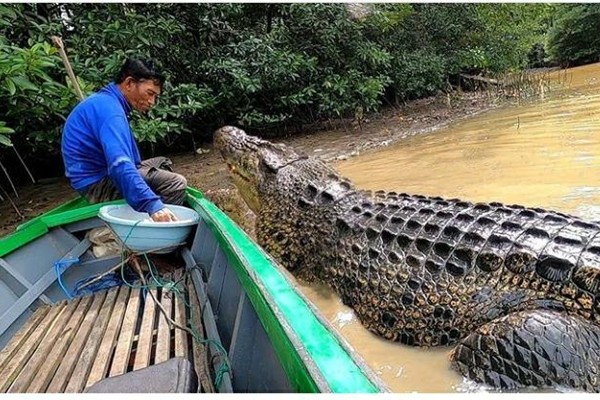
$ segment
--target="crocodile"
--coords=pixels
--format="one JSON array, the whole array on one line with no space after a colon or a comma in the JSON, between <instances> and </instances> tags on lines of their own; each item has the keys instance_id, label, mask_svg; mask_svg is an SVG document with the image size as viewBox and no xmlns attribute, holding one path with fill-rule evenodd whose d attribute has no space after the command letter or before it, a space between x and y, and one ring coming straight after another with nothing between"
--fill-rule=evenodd
<instances>
[{"instance_id":1,"label":"crocodile","mask_svg":"<svg viewBox=\"0 0 600 400\"><path fill-rule=\"evenodd\" d=\"M393 192L361 190L322 160L281 144L277 144L249 135L237 127L225 126L216 131L214 140L242 197L257 216L256 227L257 243L300 280L323 282L331 286L367 329L387 339L414 346L451 346L450 361L454 368L468 378L499 389L512 391L528 387L565 387L587 392L600 392L600 224L573 216L545 209L503 204L499 202L481 203Z\"/></svg>"}]
</instances>

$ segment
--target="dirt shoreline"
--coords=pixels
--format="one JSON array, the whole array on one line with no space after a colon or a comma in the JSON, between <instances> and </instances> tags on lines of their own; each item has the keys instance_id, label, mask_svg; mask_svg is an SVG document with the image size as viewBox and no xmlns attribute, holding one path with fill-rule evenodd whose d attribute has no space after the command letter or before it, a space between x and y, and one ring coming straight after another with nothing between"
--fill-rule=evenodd
<instances>
[{"instance_id":1,"label":"dirt shoreline","mask_svg":"<svg viewBox=\"0 0 600 400\"><path fill-rule=\"evenodd\" d=\"M340 128L291 136L274 140L300 149L311 155L319 156L331 162L338 161L397 142L407 137L431 132L442 128L454 122L497 107L500 103L482 91L449 96L445 95L412 101L399 108L389 108L377 115L372 115L362 123L362 128L351 122ZM46 180L18 189L19 198L11 197L23 217L19 216L9 201L5 200L0 203L0 236L5 236L11 232L20 224L51 209L76 196L63 177ZM223 201L234 188L228 177L219 154L212 150L212 145L205 154L195 154L171 155L176 170L187 177L189 185L198 188L228 213L239 212L236 205ZM238 222L245 220L245 215L231 215ZM245 230L249 225L242 223Z\"/></svg>"}]
</instances>

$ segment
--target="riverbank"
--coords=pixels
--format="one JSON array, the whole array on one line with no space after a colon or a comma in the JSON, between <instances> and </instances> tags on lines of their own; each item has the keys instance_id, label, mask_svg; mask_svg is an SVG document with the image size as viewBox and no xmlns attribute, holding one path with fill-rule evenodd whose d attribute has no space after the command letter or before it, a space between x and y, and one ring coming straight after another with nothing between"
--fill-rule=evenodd
<instances>
[{"instance_id":1,"label":"riverbank","mask_svg":"<svg viewBox=\"0 0 600 400\"><path fill-rule=\"evenodd\" d=\"M498 100L484 92L470 92L438 96L412 101L398 108L389 108L379 114L370 116L359 125L349 120L335 129L313 132L273 140L301 149L309 154L321 157L331 162L340 161L361 153L394 143L406 137L430 132L444 127L454 122L494 108L500 104ZM235 195L233 186L228 177L219 155L210 148L206 154L195 154L171 155L176 170L187 177L189 185L198 188L236 220L247 231L252 225L251 217ZM19 189L19 198L12 198L22 217L18 214L8 201L0 202L0 237L14 231L16 226L57 206L76 196L64 178L60 177L42 181Z\"/></svg>"}]
</instances>

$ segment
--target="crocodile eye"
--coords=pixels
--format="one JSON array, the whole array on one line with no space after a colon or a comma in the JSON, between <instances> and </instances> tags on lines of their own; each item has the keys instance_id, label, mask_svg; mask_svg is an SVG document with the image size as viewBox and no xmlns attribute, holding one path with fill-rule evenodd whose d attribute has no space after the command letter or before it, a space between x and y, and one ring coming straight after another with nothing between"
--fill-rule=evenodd
<instances>
[{"instance_id":1,"label":"crocodile eye","mask_svg":"<svg viewBox=\"0 0 600 400\"><path fill-rule=\"evenodd\" d=\"M278 168L272 163L271 163L267 160L263 159L261 163L266 170L271 173L277 173Z\"/></svg>"}]
</instances>

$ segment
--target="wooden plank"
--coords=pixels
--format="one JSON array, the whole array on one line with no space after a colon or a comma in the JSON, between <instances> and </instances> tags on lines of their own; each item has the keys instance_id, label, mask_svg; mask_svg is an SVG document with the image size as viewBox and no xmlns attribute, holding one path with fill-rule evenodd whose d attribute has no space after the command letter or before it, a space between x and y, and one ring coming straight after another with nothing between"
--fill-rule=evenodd
<instances>
[{"instance_id":1,"label":"wooden plank","mask_svg":"<svg viewBox=\"0 0 600 400\"><path fill-rule=\"evenodd\" d=\"M45 392L47 387L54 375L61 362L81 323L92 302L92 297L88 296L73 301L78 301L77 307L63 330L57 338L54 346L29 387L27 391L38 393Z\"/></svg>"},{"instance_id":2,"label":"wooden plank","mask_svg":"<svg viewBox=\"0 0 600 400\"><path fill-rule=\"evenodd\" d=\"M188 333L182 329L175 327L175 356L188 358ZM187 326L185 302L183 298L185 290L176 295L175 296L175 322L182 326ZM174 280L177 282L182 276L181 271L179 270L174 273ZM182 285L185 287L185 280Z\"/></svg>"},{"instance_id":3,"label":"wooden plank","mask_svg":"<svg viewBox=\"0 0 600 400\"><path fill-rule=\"evenodd\" d=\"M0 392L6 392L24 368L31 356L35 351L47 333L49 328L54 322L56 318L60 313L63 307L61 305L50 309L44 318L31 333L23 344L18 353L13 356L2 371L0 379Z\"/></svg>"},{"instance_id":4,"label":"wooden plank","mask_svg":"<svg viewBox=\"0 0 600 400\"><path fill-rule=\"evenodd\" d=\"M9 392L22 393L27 392L30 384L37 374L40 367L44 364L56 343L56 340L70 319L78 304L78 301L68 302L65 301L61 303L62 309L61 313L56 318L54 323L28 362L24 370L17 378L11 387Z\"/></svg>"},{"instance_id":5,"label":"wooden plank","mask_svg":"<svg viewBox=\"0 0 600 400\"><path fill-rule=\"evenodd\" d=\"M46 289L56 281L57 277L55 269L51 268L36 282L7 310L0 316L0 335L4 333L17 318L37 299L41 296ZM89 248L91 244L88 239L84 239L65 255L61 260L66 260L72 258L78 258ZM73 264L66 264L61 271L63 275Z\"/></svg>"},{"instance_id":6,"label":"wooden plank","mask_svg":"<svg viewBox=\"0 0 600 400\"><path fill-rule=\"evenodd\" d=\"M30 317L25 323L15 334L0 353L0 371L2 370L6 362L8 362L16 352L18 352L21 346L33 330L45 316L50 309L50 307L39 307Z\"/></svg>"},{"instance_id":7,"label":"wooden plank","mask_svg":"<svg viewBox=\"0 0 600 400\"><path fill-rule=\"evenodd\" d=\"M86 387L90 386L95 383L106 377L109 366L110 358L121 327L130 293L130 288L123 285L120 289L104 335L99 348L86 383Z\"/></svg>"},{"instance_id":8,"label":"wooden plank","mask_svg":"<svg viewBox=\"0 0 600 400\"><path fill-rule=\"evenodd\" d=\"M153 335L155 316L155 311L156 309L155 302L150 294L148 293L145 300L144 313L143 312L142 322L138 339L134 365L133 370L137 370L149 366L153 339ZM148 292L151 292L157 297L157 289L152 289Z\"/></svg>"},{"instance_id":9,"label":"wooden plank","mask_svg":"<svg viewBox=\"0 0 600 400\"><path fill-rule=\"evenodd\" d=\"M161 362L166 361L170 358L170 337L171 325L167 320L162 312L160 312L159 319L156 348L154 365ZM161 303L168 316L172 319L171 308L171 294L163 289L161 296Z\"/></svg>"},{"instance_id":10,"label":"wooden plank","mask_svg":"<svg viewBox=\"0 0 600 400\"><path fill-rule=\"evenodd\" d=\"M207 359L208 355L206 346L193 338L192 341L192 349L194 365L200 386L205 393L215 392L214 386L211 381L209 372L207 367L208 365ZM188 280L188 290L191 308L190 313L190 320L188 321L188 325L197 336L202 337L204 328L203 327L200 304L194 288L191 276Z\"/></svg>"},{"instance_id":11,"label":"wooden plank","mask_svg":"<svg viewBox=\"0 0 600 400\"><path fill-rule=\"evenodd\" d=\"M114 376L123 374L127 372L127 368L134 336L140 302L140 288L133 288L128 302L118 339L112 364L109 372L109 376Z\"/></svg>"},{"instance_id":12,"label":"wooden plank","mask_svg":"<svg viewBox=\"0 0 600 400\"><path fill-rule=\"evenodd\" d=\"M47 332L48 327L52 324L62 307L59 306L51 308L37 326L30 332L17 353L7 362L0 374L0 392L7 392L15 379L16 379L23 369L32 355L38 347Z\"/></svg>"},{"instance_id":13,"label":"wooden plank","mask_svg":"<svg viewBox=\"0 0 600 400\"><path fill-rule=\"evenodd\" d=\"M79 358L69 381L64 392L73 393L79 393L83 391L88 376L105 332L120 289L116 287L109 290L105 300L102 305L98 318L91 331L84 349Z\"/></svg>"},{"instance_id":14,"label":"wooden plank","mask_svg":"<svg viewBox=\"0 0 600 400\"><path fill-rule=\"evenodd\" d=\"M39 323L35 329L30 335L19 351L11 360L2 371L0 381L0 392L6 392L17 378L27 364L46 336L59 315L64 308L64 303L50 308L50 309L43 320ZM6 385L7 380L11 383Z\"/></svg>"},{"instance_id":15,"label":"wooden plank","mask_svg":"<svg viewBox=\"0 0 600 400\"><path fill-rule=\"evenodd\" d=\"M92 303L89 309L85 314L83 321L76 329L73 340L64 355L56 372L47 389L47 392L54 393L64 392L64 388L68 382L86 343L90 332L98 316L102 305L106 297L106 292L102 291L91 296L93 298Z\"/></svg>"}]
</instances>

